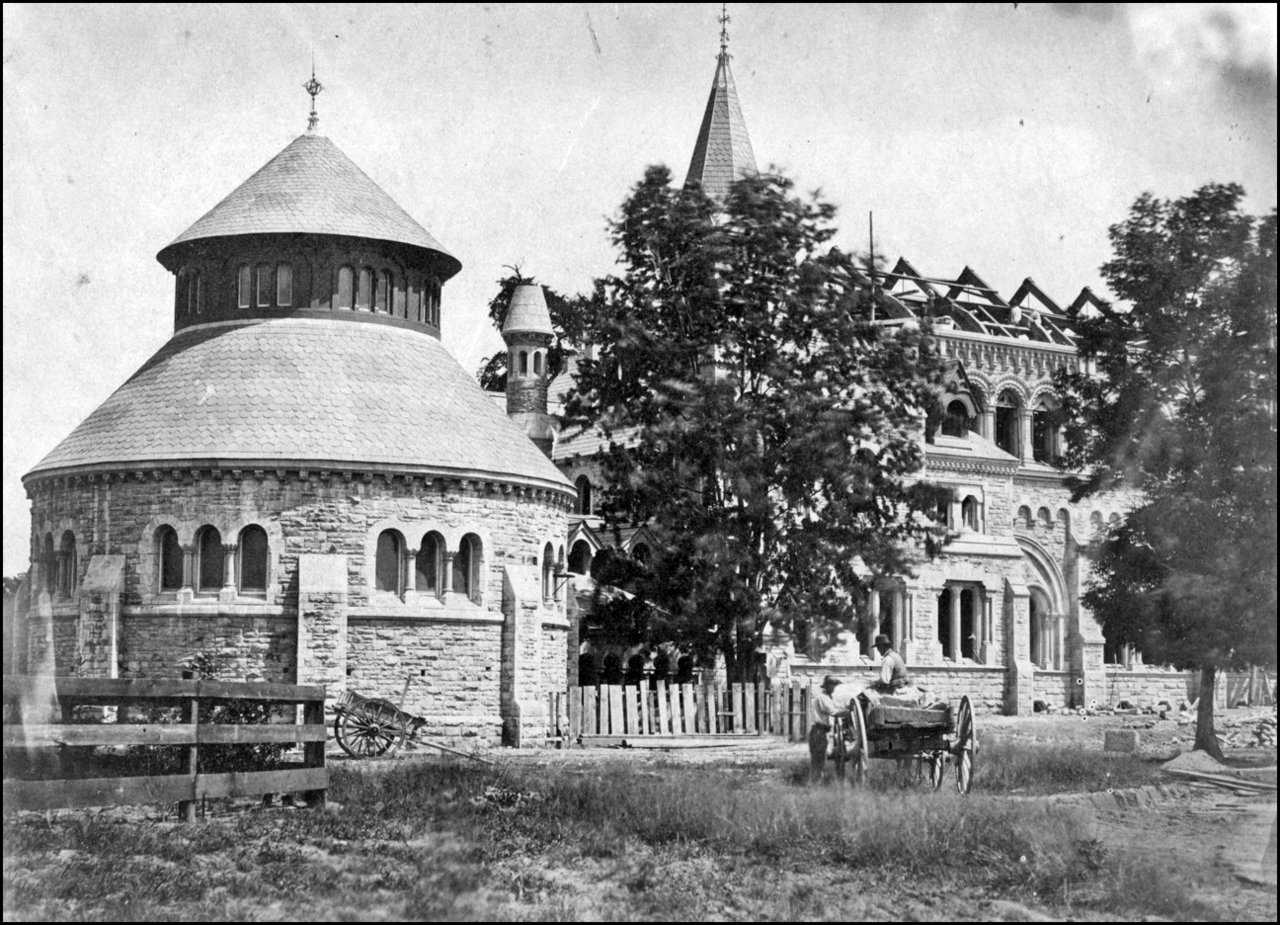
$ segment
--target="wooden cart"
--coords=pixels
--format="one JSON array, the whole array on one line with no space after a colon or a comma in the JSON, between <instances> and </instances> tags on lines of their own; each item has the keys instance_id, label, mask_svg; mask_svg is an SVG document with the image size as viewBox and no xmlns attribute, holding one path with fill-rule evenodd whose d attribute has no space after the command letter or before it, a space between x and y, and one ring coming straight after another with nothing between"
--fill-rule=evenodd
<instances>
[{"instance_id":1,"label":"wooden cart","mask_svg":"<svg viewBox=\"0 0 1280 925\"><path fill-rule=\"evenodd\" d=\"M870 758L893 758L909 768L922 779L927 779L934 790L941 788L948 759L955 765L957 790L964 795L971 791L977 740L972 706L968 696L962 697L954 711L949 704L924 708L892 705L892 698L885 698L888 702L872 706L860 695L853 701L848 718L838 717L833 726L833 758L838 779L848 779L854 787L864 783Z\"/></svg>"},{"instance_id":2,"label":"wooden cart","mask_svg":"<svg viewBox=\"0 0 1280 925\"><path fill-rule=\"evenodd\" d=\"M339 746L349 755L355 758L378 757L393 748L397 750L412 740L421 726L425 724L425 719L403 711L387 700L365 697L352 691L343 691L335 706L334 734Z\"/></svg>"}]
</instances>

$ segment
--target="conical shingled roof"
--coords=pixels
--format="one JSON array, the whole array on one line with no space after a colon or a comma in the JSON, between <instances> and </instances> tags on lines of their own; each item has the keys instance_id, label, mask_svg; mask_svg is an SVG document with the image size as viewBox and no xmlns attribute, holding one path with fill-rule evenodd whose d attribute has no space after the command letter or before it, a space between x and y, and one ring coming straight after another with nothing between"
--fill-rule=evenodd
<instances>
[{"instance_id":1,"label":"conical shingled roof","mask_svg":"<svg viewBox=\"0 0 1280 925\"><path fill-rule=\"evenodd\" d=\"M200 325L180 331L52 451L25 478L127 466L154 467L257 463L265 469L285 465L401 471L486 478L572 492L565 478L489 398L435 337L398 327L337 317L277 319Z\"/></svg>"},{"instance_id":2,"label":"conical shingled roof","mask_svg":"<svg viewBox=\"0 0 1280 925\"><path fill-rule=\"evenodd\" d=\"M728 52L722 51L719 56L713 84L685 183L698 181L707 195L722 202L734 181L758 171L730 68Z\"/></svg>"},{"instance_id":3,"label":"conical shingled roof","mask_svg":"<svg viewBox=\"0 0 1280 925\"><path fill-rule=\"evenodd\" d=\"M327 138L310 132L301 135L156 255L168 267L167 255L175 246L198 239L260 233L311 233L353 236L403 243L433 251L442 256L443 279L455 275L462 264Z\"/></svg>"},{"instance_id":4,"label":"conical shingled roof","mask_svg":"<svg viewBox=\"0 0 1280 925\"><path fill-rule=\"evenodd\" d=\"M515 287L502 330L503 335L527 333L554 335L542 285L525 283Z\"/></svg>"}]
</instances>

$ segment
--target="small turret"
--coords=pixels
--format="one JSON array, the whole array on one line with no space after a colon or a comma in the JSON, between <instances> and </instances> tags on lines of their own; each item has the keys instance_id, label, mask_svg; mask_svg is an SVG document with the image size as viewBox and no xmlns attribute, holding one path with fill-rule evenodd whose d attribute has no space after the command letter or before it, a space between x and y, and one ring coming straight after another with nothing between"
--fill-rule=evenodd
<instances>
[{"instance_id":1,"label":"small turret","mask_svg":"<svg viewBox=\"0 0 1280 925\"><path fill-rule=\"evenodd\" d=\"M502 332L509 351L506 393L508 414L549 457L553 443L554 426L547 411L548 369L548 354L554 335L542 287L534 284L520 284L514 290Z\"/></svg>"}]
</instances>

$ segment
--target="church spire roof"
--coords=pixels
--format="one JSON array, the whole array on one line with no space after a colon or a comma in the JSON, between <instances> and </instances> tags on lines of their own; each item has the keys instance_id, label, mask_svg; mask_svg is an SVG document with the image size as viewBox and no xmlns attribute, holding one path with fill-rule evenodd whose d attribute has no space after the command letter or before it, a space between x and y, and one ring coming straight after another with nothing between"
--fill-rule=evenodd
<instances>
[{"instance_id":1,"label":"church spire roof","mask_svg":"<svg viewBox=\"0 0 1280 925\"><path fill-rule=\"evenodd\" d=\"M713 84L699 132L685 183L699 182L706 193L713 198L722 201L726 197L731 183L758 170L730 69L727 26L729 19L722 6L720 48Z\"/></svg>"}]
</instances>

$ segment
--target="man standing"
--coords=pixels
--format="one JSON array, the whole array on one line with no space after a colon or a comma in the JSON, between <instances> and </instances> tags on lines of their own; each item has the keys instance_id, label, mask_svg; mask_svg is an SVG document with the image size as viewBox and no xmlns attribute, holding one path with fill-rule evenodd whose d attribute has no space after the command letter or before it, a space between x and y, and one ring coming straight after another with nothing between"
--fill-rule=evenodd
<instances>
[{"instance_id":1,"label":"man standing","mask_svg":"<svg viewBox=\"0 0 1280 925\"><path fill-rule=\"evenodd\" d=\"M810 756L810 771L809 780L811 784L821 781L827 757L828 737L836 708L831 695L840 682L829 674L823 680L820 691L814 693L810 701L809 710L810 729L808 735L808 741Z\"/></svg>"}]
</instances>

